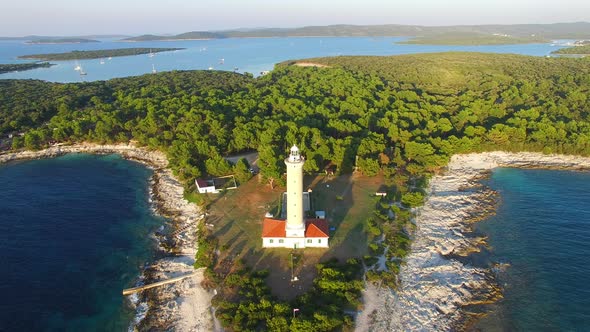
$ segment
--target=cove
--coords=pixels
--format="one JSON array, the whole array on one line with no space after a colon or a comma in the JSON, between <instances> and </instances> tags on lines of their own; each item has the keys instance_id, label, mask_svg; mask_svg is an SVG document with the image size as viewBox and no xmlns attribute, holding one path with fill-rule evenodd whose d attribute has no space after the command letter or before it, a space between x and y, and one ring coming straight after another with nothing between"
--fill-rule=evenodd
<instances>
[{"instance_id":1,"label":"cove","mask_svg":"<svg viewBox=\"0 0 590 332\"><path fill-rule=\"evenodd\" d=\"M145 264L153 259L156 252L156 240L150 236L165 220L153 214L149 201L149 178L153 172L141 164L125 160L117 155L102 156L82 154L71 154L58 158L10 163L0 166L0 253L2 278L0 304L0 330L41 331L118 331L127 330L134 314L131 303L121 295L121 290L134 284Z\"/></svg>"}]
</instances>

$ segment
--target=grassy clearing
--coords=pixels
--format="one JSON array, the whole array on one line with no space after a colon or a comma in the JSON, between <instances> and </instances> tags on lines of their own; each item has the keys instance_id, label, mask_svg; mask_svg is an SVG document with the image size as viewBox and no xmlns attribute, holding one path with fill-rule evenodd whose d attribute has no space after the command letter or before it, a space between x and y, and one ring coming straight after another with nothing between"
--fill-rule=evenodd
<instances>
[{"instance_id":1,"label":"grassy clearing","mask_svg":"<svg viewBox=\"0 0 590 332\"><path fill-rule=\"evenodd\" d=\"M213 224L212 233L219 241L220 255L216 272L223 274L231 272L238 260L243 259L247 266L257 269L270 269L270 274L267 280L275 295L285 298L291 298L309 289L315 276L315 265L319 262L335 257L342 261L354 257L361 257L367 254L367 245L368 237L365 223L373 212L378 199L374 194L383 182L382 177L366 177L358 175L347 175L336 177L306 177L304 190L312 188L312 210L325 210L331 228L330 249L308 248L303 250L277 249L262 249L261 231L263 217L266 212L276 213L280 206L280 197L285 188L272 189L254 179L244 184L237 189L216 195L209 195L210 206L207 224ZM290 282L292 272L300 280L294 284ZM293 272L291 268L291 256L293 252Z\"/></svg>"}]
</instances>

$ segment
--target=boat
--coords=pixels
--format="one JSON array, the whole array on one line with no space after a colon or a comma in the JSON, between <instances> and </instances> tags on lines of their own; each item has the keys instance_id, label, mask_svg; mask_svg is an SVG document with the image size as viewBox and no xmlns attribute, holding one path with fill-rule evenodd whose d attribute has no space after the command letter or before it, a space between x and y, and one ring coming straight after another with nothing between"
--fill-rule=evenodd
<instances>
[{"instance_id":1,"label":"boat","mask_svg":"<svg viewBox=\"0 0 590 332\"><path fill-rule=\"evenodd\" d=\"M81 66L78 62L77 60L76 63L76 64L74 68L75 71L79 71L81 70Z\"/></svg>"},{"instance_id":2,"label":"boat","mask_svg":"<svg viewBox=\"0 0 590 332\"><path fill-rule=\"evenodd\" d=\"M112 60L112 57L108 57L108 60Z\"/></svg>"},{"instance_id":3,"label":"boat","mask_svg":"<svg viewBox=\"0 0 590 332\"><path fill-rule=\"evenodd\" d=\"M148 57L154 57L155 54L152 52L152 49L150 49L150 54L149 52Z\"/></svg>"},{"instance_id":4,"label":"boat","mask_svg":"<svg viewBox=\"0 0 590 332\"><path fill-rule=\"evenodd\" d=\"M152 72L153 74L157 73L157 69L156 71L154 64L152 64Z\"/></svg>"},{"instance_id":5,"label":"boat","mask_svg":"<svg viewBox=\"0 0 590 332\"><path fill-rule=\"evenodd\" d=\"M87 74L83 69L81 65L79 65L79 70L78 70L80 75L83 76L87 75Z\"/></svg>"},{"instance_id":6,"label":"boat","mask_svg":"<svg viewBox=\"0 0 590 332\"><path fill-rule=\"evenodd\" d=\"M102 59L98 62L102 65L105 64L105 63L104 59Z\"/></svg>"},{"instance_id":7,"label":"boat","mask_svg":"<svg viewBox=\"0 0 590 332\"><path fill-rule=\"evenodd\" d=\"M219 64L222 65L224 64L224 58L222 58L219 60Z\"/></svg>"},{"instance_id":8,"label":"boat","mask_svg":"<svg viewBox=\"0 0 590 332\"><path fill-rule=\"evenodd\" d=\"M214 68L212 67L208 67L208 70L214 70Z\"/></svg>"}]
</instances>

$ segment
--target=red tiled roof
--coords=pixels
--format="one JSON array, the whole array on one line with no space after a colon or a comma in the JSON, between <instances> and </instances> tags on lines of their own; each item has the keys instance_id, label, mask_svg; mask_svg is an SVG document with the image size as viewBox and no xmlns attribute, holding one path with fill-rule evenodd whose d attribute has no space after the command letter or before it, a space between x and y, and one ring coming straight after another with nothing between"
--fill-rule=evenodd
<instances>
[{"instance_id":1,"label":"red tiled roof","mask_svg":"<svg viewBox=\"0 0 590 332\"><path fill-rule=\"evenodd\" d=\"M196 184L197 182L198 187L203 188L212 186L205 180L201 179L196 179Z\"/></svg>"},{"instance_id":2,"label":"red tiled roof","mask_svg":"<svg viewBox=\"0 0 590 332\"><path fill-rule=\"evenodd\" d=\"M328 223L326 219L309 219L306 221L306 225L305 238L322 238L329 237L328 227Z\"/></svg>"},{"instance_id":3,"label":"red tiled roof","mask_svg":"<svg viewBox=\"0 0 590 332\"><path fill-rule=\"evenodd\" d=\"M286 223L284 220L279 220L275 219L265 218L263 221L263 226L262 235L263 239L265 237L282 238L286 237L286 233L285 229Z\"/></svg>"}]
</instances>

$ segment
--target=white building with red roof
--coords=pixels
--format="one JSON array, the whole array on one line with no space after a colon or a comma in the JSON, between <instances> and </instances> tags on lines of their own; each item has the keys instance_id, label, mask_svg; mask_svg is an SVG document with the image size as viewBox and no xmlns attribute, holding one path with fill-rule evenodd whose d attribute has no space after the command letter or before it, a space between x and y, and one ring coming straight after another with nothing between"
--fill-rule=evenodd
<instances>
[{"instance_id":1,"label":"white building with red roof","mask_svg":"<svg viewBox=\"0 0 590 332\"><path fill-rule=\"evenodd\" d=\"M216 193L220 192L217 189L213 180L195 179L195 183L197 186L198 191L202 194L207 193Z\"/></svg>"},{"instance_id":2,"label":"white building with red roof","mask_svg":"<svg viewBox=\"0 0 590 332\"><path fill-rule=\"evenodd\" d=\"M326 219L305 219L304 203L303 198L303 167L305 160L300 154L299 149L294 145L291 149L289 157L285 159L287 170L286 213L286 219L279 219L265 218L263 221L262 238L263 242L263 247L268 248L274 247L285 248L296 248L317 247L328 248L329 231L328 224Z\"/></svg>"}]
</instances>

